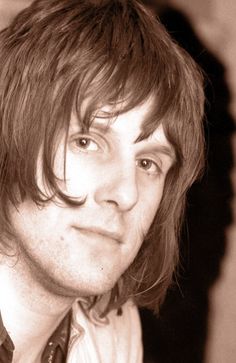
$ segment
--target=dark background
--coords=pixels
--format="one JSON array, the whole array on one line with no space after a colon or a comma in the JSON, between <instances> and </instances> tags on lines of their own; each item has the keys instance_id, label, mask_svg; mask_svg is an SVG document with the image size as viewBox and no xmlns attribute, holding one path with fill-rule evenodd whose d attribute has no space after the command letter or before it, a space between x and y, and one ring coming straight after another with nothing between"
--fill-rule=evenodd
<instances>
[{"instance_id":1,"label":"dark background","mask_svg":"<svg viewBox=\"0 0 236 363\"><path fill-rule=\"evenodd\" d=\"M165 6L166 0L146 0L156 11L174 39L190 53L196 61L200 64L206 75L206 93L207 97L205 130L207 145L207 168L203 178L191 188L188 197L187 215L180 243L181 265L178 281L169 291L165 302L162 307L158 318L154 317L152 313L146 310L141 311L143 331L145 363L202 363L207 336L207 322L209 310L208 292L213 283L218 279L220 264L224 255L226 245L225 230L232 220L230 204L233 195L229 177L233 164L233 157L230 145L230 138L234 129L233 121L227 112L229 93L224 80L225 70L216 58L199 42L187 20L179 13ZM32 0L0 0L2 9L1 26L6 26L8 19L14 15L20 8L29 4Z\"/></svg>"},{"instance_id":2,"label":"dark background","mask_svg":"<svg viewBox=\"0 0 236 363\"><path fill-rule=\"evenodd\" d=\"M180 243L181 266L177 283L169 290L166 300L162 307L158 318L154 317L152 313L144 309L140 311L143 328L144 352L145 363L202 363L204 359L204 352L207 336L207 323L209 308L208 291L219 275L220 263L224 255L226 242L225 229L233 221L230 206L233 193L229 177L233 164L233 156L230 142L230 138L234 130L234 123L227 111L229 99L229 93L224 78L225 70L219 62L205 47L197 38L186 18L175 10L163 6L159 7L155 2L157 12L161 20L175 40L188 51L204 71L206 80L206 97L207 95L205 129L207 149L207 166L203 178L192 187L189 193L186 218Z\"/></svg>"}]
</instances>

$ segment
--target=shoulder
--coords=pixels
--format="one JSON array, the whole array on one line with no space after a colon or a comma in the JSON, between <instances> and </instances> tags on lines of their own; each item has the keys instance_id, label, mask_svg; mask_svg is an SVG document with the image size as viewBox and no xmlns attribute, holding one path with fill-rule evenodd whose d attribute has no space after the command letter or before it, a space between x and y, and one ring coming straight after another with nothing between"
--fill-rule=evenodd
<instances>
[{"instance_id":1,"label":"shoulder","mask_svg":"<svg viewBox=\"0 0 236 363\"><path fill-rule=\"evenodd\" d=\"M96 316L96 311L92 311L89 317L85 312L83 308L78 302L74 307L74 317L72 325L77 326L80 331L80 338L74 346L74 355L79 357L86 356L87 358L80 361L84 363L90 362L97 363L142 363L142 341L140 320L137 308L132 301L127 301L122 307L122 314L118 315L116 310L111 311L105 319L98 319ZM73 363L77 360L68 360L69 363Z\"/></svg>"}]
</instances>

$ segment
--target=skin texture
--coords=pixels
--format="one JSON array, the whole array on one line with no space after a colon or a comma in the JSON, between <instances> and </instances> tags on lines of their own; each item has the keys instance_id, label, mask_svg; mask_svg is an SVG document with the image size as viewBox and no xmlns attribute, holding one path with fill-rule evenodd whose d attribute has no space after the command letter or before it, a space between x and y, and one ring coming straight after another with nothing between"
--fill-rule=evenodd
<instances>
[{"instance_id":1,"label":"skin texture","mask_svg":"<svg viewBox=\"0 0 236 363\"><path fill-rule=\"evenodd\" d=\"M140 142L136 142L142 128L142 123L150 108L150 103L146 102L141 106L119 116L113 121L97 117L87 134L82 134L77 119L72 114L65 156L65 181L63 181L64 171L64 137L59 141L55 159L55 174L61 179L60 186L63 192L84 202L79 206L73 207L56 200L47 203L42 207L38 207L30 200L25 200L16 209L12 207L11 214L16 240L11 241L13 246L18 246L15 257L2 256L0 266L0 287L1 291L0 308L5 326L10 333L15 346L13 362L22 363L40 362L40 357L47 341L76 298L82 296L91 296L109 291L134 259L139 249L156 213L162 197L165 177L174 160L173 149L166 139L161 124L149 138ZM41 160L39 155L38 170L38 185L43 191L47 192L42 176Z\"/></svg>"},{"instance_id":2,"label":"skin texture","mask_svg":"<svg viewBox=\"0 0 236 363\"><path fill-rule=\"evenodd\" d=\"M44 207L39 208L29 200L24 201L17 210L12 211L12 218L20 249L20 258L31 279L37 279L48 291L70 297L85 296L104 293L112 288L115 283L134 259L152 222L158 208L162 195L165 177L173 161L172 149L165 137L162 127L158 127L154 134L147 140L135 143L141 131L143 120L149 109L149 103L147 102L141 106L117 117L115 121L109 123L107 119L97 117L88 134L82 135L76 118L72 116L67 147L66 160L66 183L61 182L61 187L66 194L84 200L83 204L78 207L72 207L52 202L47 203ZM64 150L63 140L58 147L55 162L55 172L58 177L63 178L62 170ZM39 184L41 189L45 189L39 170Z\"/></svg>"}]
</instances>

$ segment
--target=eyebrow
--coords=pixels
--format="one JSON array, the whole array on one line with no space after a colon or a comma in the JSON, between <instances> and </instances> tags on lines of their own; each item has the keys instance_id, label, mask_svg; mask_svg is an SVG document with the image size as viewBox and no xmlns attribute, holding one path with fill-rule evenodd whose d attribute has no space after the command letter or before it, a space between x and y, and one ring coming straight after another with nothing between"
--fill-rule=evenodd
<instances>
[{"instance_id":1,"label":"eyebrow","mask_svg":"<svg viewBox=\"0 0 236 363\"><path fill-rule=\"evenodd\" d=\"M146 151L149 152L160 153L165 155L169 157L175 161L176 159L176 155L174 149L170 146L167 145L150 143L150 145L145 146Z\"/></svg>"},{"instance_id":2,"label":"eyebrow","mask_svg":"<svg viewBox=\"0 0 236 363\"><path fill-rule=\"evenodd\" d=\"M108 133L110 130L111 126L111 122L109 122L109 118L107 124L98 122L99 121L94 120L91 125L91 127L93 127L97 129L106 133ZM103 120L105 119L103 118L102 118Z\"/></svg>"},{"instance_id":3,"label":"eyebrow","mask_svg":"<svg viewBox=\"0 0 236 363\"><path fill-rule=\"evenodd\" d=\"M154 141L150 141L150 144L146 146L145 147L145 148L147 151L159 153L166 155L175 161L176 157L175 151L171 145L164 145ZM111 129L111 124L113 124L109 122L105 123L107 124L101 123L95 120L92 124L91 127L93 127L105 133L106 134L110 133ZM138 136L136 140L138 140L139 136ZM137 141L133 142L136 143L137 143ZM148 139L147 137L146 141ZM140 141L141 142L145 140Z\"/></svg>"}]
</instances>

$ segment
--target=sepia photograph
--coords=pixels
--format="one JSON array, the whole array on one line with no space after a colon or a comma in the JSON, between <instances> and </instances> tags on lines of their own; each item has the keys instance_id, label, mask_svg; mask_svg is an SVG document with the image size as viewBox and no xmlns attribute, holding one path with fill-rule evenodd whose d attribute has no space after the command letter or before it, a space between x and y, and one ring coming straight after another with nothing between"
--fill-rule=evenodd
<instances>
[{"instance_id":1,"label":"sepia photograph","mask_svg":"<svg viewBox=\"0 0 236 363\"><path fill-rule=\"evenodd\" d=\"M0 0L0 363L236 363L236 201L236 138L235 133L236 111L236 1L230 0Z\"/></svg>"}]
</instances>

